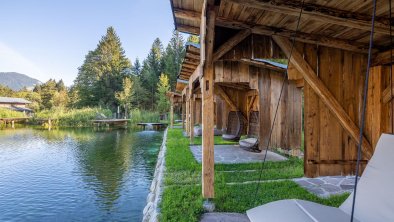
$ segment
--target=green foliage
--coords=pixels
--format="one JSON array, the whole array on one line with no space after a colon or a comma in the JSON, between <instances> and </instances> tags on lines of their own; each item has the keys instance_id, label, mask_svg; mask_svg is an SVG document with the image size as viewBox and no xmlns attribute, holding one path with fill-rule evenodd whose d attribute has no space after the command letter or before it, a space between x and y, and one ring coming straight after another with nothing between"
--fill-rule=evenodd
<instances>
[{"instance_id":1,"label":"green foliage","mask_svg":"<svg viewBox=\"0 0 394 222\"><path fill-rule=\"evenodd\" d=\"M144 122L146 123L159 122L160 120L160 116L158 112L146 111L142 111L138 109L133 109L130 114L131 122L133 124Z\"/></svg>"},{"instance_id":2,"label":"green foliage","mask_svg":"<svg viewBox=\"0 0 394 222\"><path fill-rule=\"evenodd\" d=\"M10 88L6 86L0 84L0 96L3 97L13 97L14 95L14 91Z\"/></svg>"},{"instance_id":3,"label":"green foliage","mask_svg":"<svg viewBox=\"0 0 394 222\"><path fill-rule=\"evenodd\" d=\"M0 108L0 118L6 118L21 117L25 117L24 113L11 110L4 108Z\"/></svg>"},{"instance_id":4,"label":"green foliage","mask_svg":"<svg viewBox=\"0 0 394 222\"><path fill-rule=\"evenodd\" d=\"M163 74L160 75L159 81L157 85L158 90L157 91L157 111L161 112L159 113L164 113L169 111L170 103L166 93L170 91L169 79L167 75Z\"/></svg>"},{"instance_id":5,"label":"green foliage","mask_svg":"<svg viewBox=\"0 0 394 222\"><path fill-rule=\"evenodd\" d=\"M195 35L190 35L187 40L187 42L189 42L199 44L200 43L200 39L199 36Z\"/></svg>"},{"instance_id":6,"label":"green foliage","mask_svg":"<svg viewBox=\"0 0 394 222\"><path fill-rule=\"evenodd\" d=\"M111 110L106 109L94 108L72 109L57 108L57 109L48 110L44 110L40 112L36 113L35 118L36 120L43 119L51 119L54 126L61 127L85 127L92 126L92 120L96 119L97 114L101 113L109 117L112 115Z\"/></svg>"},{"instance_id":7,"label":"green foliage","mask_svg":"<svg viewBox=\"0 0 394 222\"><path fill-rule=\"evenodd\" d=\"M66 107L68 103L68 94L67 89L64 84L62 80L59 80L57 83L55 79L50 79L45 83L36 86L33 91L34 92L38 94L40 98L35 98L35 100L39 106L40 109L51 109L55 107Z\"/></svg>"},{"instance_id":8,"label":"green foliage","mask_svg":"<svg viewBox=\"0 0 394 222\"><path fill-rule=\"evenodd\" d=\"M326 198L320 198L310 193L289 179L303 176L303 161L297 158L291 158L287 161L277 162L266 162L262 176L262 181L266 181L259 185L256 183L243 183L247 181L255 181L259 179L261 163L231 164L215 164L215 201L216 211L223 212L237 212L244 213L248 209L273 201L292 198L308 200L327 205L337 207L347 198L349 194L345 194ZM199 221L200 217L203 212L202 206L201 185L201 165L194 158L189 148L189 139L184 137L181 129L169 129L167 140L166 165L166 172L164 180L164 189L161 207L161 221ZM257 196L254 196L258 185L259 187ZM283 181L272 181L269 180L284 179Z\"/></svg>"},{"instance_id":9,"label":"green foliage","mask_svg":"<svg viewBox=\"0 0 394 222\"><path fill-rule=\"evenodd\" d=\"M173 33L172 37L166 48L163 58L163 72L167 74L169 77L171 90L174 91L175 89L176 84L177 76L179 73L181 66L182 61L184 57L185 53L184 41L182 36L179 32L175 30Z\"/></svg>"},{"instance_id":10,"label":"green foliage","mask_svg":"<svg viewBox=\"0 0 394 222\"><path fill-rule=\"evenodd\" d=\"M100 105L114 109L120 104L115 99L115 93L123 90L122 87L122 82L125 77L130 74L131 67L131 63L126 57L119 38L116 33L113 27L108 27L105 37L103 36L95 50L91 51L86 55L84 63L79 69L78 76L74 82L77 94L78 94L78 103L75 105L79 107L90 106L98 106Z\"/></svg>"},{"instance_id":11,"label":"green foliage","mask_svg":"<svg viewBox=\"0 0 394 222\"><path fill-rule=\"evenodd\" d=\"M115 97L118 102L124 109L126 114L125 116L127 116L128 111L131 107L131 105L133 98L133 93L134 95L133 88L134 82L130 79L132 78L127 77L123 79L123 83L122 86L123 90L115 93Z\"/></svg>"}]
</instances>

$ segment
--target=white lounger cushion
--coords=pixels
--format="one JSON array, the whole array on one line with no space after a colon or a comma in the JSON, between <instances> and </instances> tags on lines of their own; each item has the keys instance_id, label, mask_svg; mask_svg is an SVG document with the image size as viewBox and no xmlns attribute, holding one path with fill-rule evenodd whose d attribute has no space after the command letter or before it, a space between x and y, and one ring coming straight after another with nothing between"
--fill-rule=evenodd
<instances>
[{"instance_id":1,"label":"white lounger cushion","mask_svg":"<svg viewBox=\"0 0 394 222\"><path fill-rule=\"evenodd\" d=\"M256 146L257 140L256 138L246 138L248 139L244 139L239 141L239 145L242 147L247 147L245 148L253 147L255 144Z\"/></svg>"},{"instance_id":2,"label":"white lounger cushion","mask_svg":"<svg viewBox=\"0 0 394 222\"><path fill-rule=\"evenodd\" d=\"M388 221L394 221L394 190L392 186L394 183L394 135L383 134L379 140L373 156L369 162L358 184L355 212L355 219L365 222ZM352 200L353 196L351 194L348 199L338 208L330 207L311 202L299 200L284 200L272 202L252 209L247 211L247 215L252 222L269 222L273 221L278 222L302 222L304 221L323 222L327 221L346 222L350 220Z\"/></svg>"},{"instance_id":3,"label":"white lounger cushion","mask_svg":"<svg viewBox=\"0 0 394 222\"><path fill-rule=\"evenodd\" d=\"M299 200L280 200L263 205L252 209L247 211L247 215L251 222L335 222L350 221L350 216L341 210L337 208L326 206L311 202L307 201ZM354 220L355 222L358 220Z\"/></svg>"},{"instance_id":4,"label":"white lounger cushion","mask_svg":"<svg viewBox=\"0 0 394 222\"><path fill-rule=\"evenodd\" d=\"M369 222L384 221L394 221L394 141L394 135L383 134L379 140L374 153L365 170L358 184L355 209L355 217L361 219L359 220ZM351 212L353 194L339 207L344 211L350 214Z\"/></svg>"}]
</instances>

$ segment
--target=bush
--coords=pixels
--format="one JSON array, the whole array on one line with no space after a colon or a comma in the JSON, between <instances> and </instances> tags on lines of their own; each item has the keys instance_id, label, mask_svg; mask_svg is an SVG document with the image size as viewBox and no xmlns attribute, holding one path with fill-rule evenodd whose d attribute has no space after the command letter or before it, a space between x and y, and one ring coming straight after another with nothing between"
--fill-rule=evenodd
<instances>
[{"instance_id":1,"label":"bush","mask_svg":"<svg viewBox=\"0 0 394 222\"><path fill-rule=\"evenodd\" d=\"M155 123L160 121L160 116L158 112L142 111L138 109L135 109L130 112L131 123L139 123L143 122L148 123Z\"/></svg>"},{"instance_id":2,"label":"bush","mask_svg":"<svg viewBox=\"0 0 394 222\"><path fill-rule=\"evenodd\" d=\"M59 108L57 109L45 110L35 114L35 121L42 119L51 119L54 126L63 127L85 127L92 126L91 120L96 119L97 114L102 113L108 117L111 117L112 113L110 109L93 108L71 109L67 109Z\"/></svg>"},{"instance_id":3,"label":"bush","mask_svg":"<svg viewBox=\"0 0 394 222\"><path fill-rule=\"evenodd\" d=\"M4 108L0 108L0 118L10 118L21 117L25 117L25 114L22 112L15 111Z\"/></svg>"}]
</instances>

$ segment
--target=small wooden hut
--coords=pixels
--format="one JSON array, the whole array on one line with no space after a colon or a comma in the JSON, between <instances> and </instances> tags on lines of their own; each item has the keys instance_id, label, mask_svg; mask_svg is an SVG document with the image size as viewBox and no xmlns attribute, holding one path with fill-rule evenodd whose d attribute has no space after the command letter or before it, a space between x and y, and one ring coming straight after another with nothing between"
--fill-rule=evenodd
<instances>
[{"instance_id":1,"label":"small wooden hut","mask_svg":"<svg viewBox=\"0 0 394 222\"><path fill-rule=\"evenodd\" d=\"M257 109L260 114L260 136L261 144L265 143L267 131L272 123L272 113L280 91L281 82L286 76L283 69L273 66L267 61L290 58L287 78L274 133L272 146L296 148L300 143L301 124L304 126L305 136L304 149L305 175L309 177L329 175L351 174L355 172L355 163L359 139L362 98L367 64L367 53L371 24L372 1L355 1L337 0L332 1L314 0L296 1L276 0L259 1L255 0L170 0L174 16L175 27L178 31L200 35L200 52L193 67L184 67L187 84L182 94L186 102L186 113L193 112L188 102L196 94L201 94L202 108L203 143L202 179L203 197L208 198L214 197L213 129L215 122L215 99L220 98L226 105L220 110L230 109L242 111L246 117L250 109ZM376 13L373 56L373 66L370 71L366 125L364 133L362 151L362 165L365 166L372 154L377 141L382 133L392 133L393 119L391 115L393 107L393 83L390 70L392 61L389 6L388 1L378 1ZM301 118L302 96L304 105L304 119Z\"/></svg>"}]
</instances>

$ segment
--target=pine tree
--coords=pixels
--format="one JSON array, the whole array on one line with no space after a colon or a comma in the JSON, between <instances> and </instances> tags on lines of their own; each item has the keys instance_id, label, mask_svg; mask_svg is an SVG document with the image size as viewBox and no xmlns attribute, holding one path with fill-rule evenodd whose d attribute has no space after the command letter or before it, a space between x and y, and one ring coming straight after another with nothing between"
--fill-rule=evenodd
<instances>
[{"instance_id":1,"label":"pine tree","mask_svg":"<svg viewBox=\"0 0 394 222\"><path fill-rule=\"evenodd\" d=\"M157 85L159 77L162 71L162 63L163 49L161 41L157 38L153 43L149 53L146 59L143 63L143 67L141 73L141 79L142 83L145 87L146 91L148 92L149 104L149 109L154 110L156 105L156 99Z\"/></svg>"},{"instance_id":2,"label":"pine tree","mask_svg":"<svg viewBox=\"0 0 394 222\"><path fill-rule=\"evenodd\" d=\"M115 98L115 92L122 91L122 81L128 74L128 72L131 68L131 63L126 57L119 38L116 33L113 27L108 27L106 34L102 38L94 51L90 51L86 56L83 64L79 69L78 75L74 83L79 97L79 106L96 106L100 105L114 109L117 107L118 103Z\"/></svg>"},{"instance_id":3,"label":"pine tree","mask_svg":"<svg viewBox=\"0 0 394 222\"><path fill-rule=\"evenodd\" d=\"M174 31L171 39L166 49L165 54L163 57L164 72L168 74L169 77L171 90L175 90L177 76L179 73L183 57L184 57L185 52L184 41L182 36L178 31Z\"/></svg>"},{"instance_id":4,"label":"pine tree","mask_svg":"<svg viewBox=\"0 0 394 222\"><path fill-rule=\"evenodd\" d=\"M132 69L132 73L134 76L138 76L138 78L141 74L142 68L138 58L137 58L134 63Z\"/></svg>"}]
</instances>

